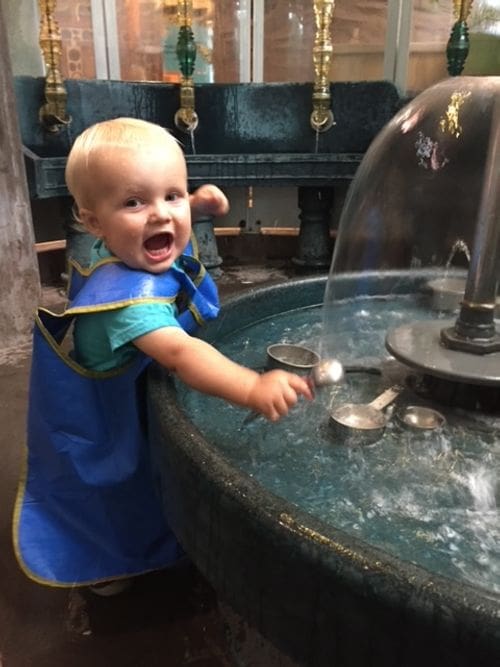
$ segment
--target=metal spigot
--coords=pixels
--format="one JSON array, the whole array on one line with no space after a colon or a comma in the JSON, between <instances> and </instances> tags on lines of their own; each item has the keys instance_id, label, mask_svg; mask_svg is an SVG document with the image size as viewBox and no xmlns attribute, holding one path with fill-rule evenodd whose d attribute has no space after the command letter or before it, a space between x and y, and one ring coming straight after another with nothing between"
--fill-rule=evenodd
<instances>
[{"instance_id":1,"label":"metal spigot","mask_svg":"<svg viewBox=\"0 0 500 667\"><path fill-rule=\"evenodd\" d=\"M71 122L71 118L67 114L66 108L67 94L59 68L62 50L62 40L58 24L53 15L57 0L39 0L40 16L41 14L39 42L43 55L46 69L45 90L45 102L39 110L39 121L48 132L57 133Z\"/></svg>"},{"instance_id":2,"label":"metal spigot","mask_svg":"<svg viewBox=\"0 0 500 667\"><path fill-rule=\"evenodd\" d=\"M333 48L330 36L330 26L332 18L335 0L315 0L314 7L316 30L313 52L313 58L315 77L312 100L313 108L310 118L312 128L317 132L326 132L336 123L330 106L331 102L329 78L330 65Z\"/></svg>"},{"instance_id":3,"label":"metal spigot","mask_svg":"<svg viewBox=\"0 0 500 667\"><path fill-rule=\"evenodd\" d=\"M192 133L198 127L198 117L195 110L195 102L194 85L192 77L195 68L196 54L196 45L192 29L192 0L179 0L178 5L177 15L179 26L179 31L176 52L181 73L180 92L180 107L175 114L174 121L177 128L186 133Z\"/></svg>"},{"instance_id":4,"label":"metal spigot","mask_svg":"<svg viewBox=\"0 0 500 667\"><path fill-rule=\"evenodd\" d=\"M177 128L182 131L188 133L194 132L198 125L198 116L194 108L194 85L191 78L182 77L180 85L180 107L176 112L174 116L174 121Z\"/></svg>"}]
</instances>

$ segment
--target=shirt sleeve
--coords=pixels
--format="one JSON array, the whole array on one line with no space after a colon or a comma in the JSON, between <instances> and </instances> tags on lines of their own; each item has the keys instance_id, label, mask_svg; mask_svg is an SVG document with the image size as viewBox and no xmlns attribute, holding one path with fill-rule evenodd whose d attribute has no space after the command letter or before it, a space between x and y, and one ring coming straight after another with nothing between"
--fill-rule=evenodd
<instances>
[{"instance_id":1,"label":"shirt sleeve","mask_svg":"<svg viewBox=\"0 0 500 667\"><path fill-rule=\"evenodd\" d=\"M177 311L174 304L156 303L148 304L135 304L110 312L111 316L106 324L106 330L112 352L130 343L137 338L160 328L169 327L181 328L176 318Z\"/></svg>"},{"instance_id":2,"label":"shirt sleeve","mask_svg":"<svg viewBox=\"0 0 500 667\"><path fill-rule=\"evenodd\" d=\"M160 328L169 327L181 328L176 318L177 310L175 304L158 302L157 303L139 303L113 310L82 314L76 318L74 330L74 348L73 353L75 360L85 368L96 371L107 371L121 366L127 363L139 352L132 341L141 336Z\"/></svg>"}]
</instances>

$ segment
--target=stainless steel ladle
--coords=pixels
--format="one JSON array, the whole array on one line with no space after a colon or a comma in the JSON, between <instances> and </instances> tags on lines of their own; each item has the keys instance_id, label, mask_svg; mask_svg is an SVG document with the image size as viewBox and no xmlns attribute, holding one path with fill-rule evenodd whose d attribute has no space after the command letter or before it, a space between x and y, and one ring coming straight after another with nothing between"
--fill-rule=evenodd
<instances>
[{"instance_id":1,"label":"stainless steel ladle","mask_svg":"<svg viewBox=\"0 0 500 667\"><path fill-rule=\"evenodd\" d=\"M332 409L330 413L330 422L337 434L344 439L348 439L351 444L365 444L374 442L380 438L387 424L387 418L383 411L402 391L402 387L394 386L386 390L371 402L366 404L345 403Z\"/></svg>"}]
</instances>

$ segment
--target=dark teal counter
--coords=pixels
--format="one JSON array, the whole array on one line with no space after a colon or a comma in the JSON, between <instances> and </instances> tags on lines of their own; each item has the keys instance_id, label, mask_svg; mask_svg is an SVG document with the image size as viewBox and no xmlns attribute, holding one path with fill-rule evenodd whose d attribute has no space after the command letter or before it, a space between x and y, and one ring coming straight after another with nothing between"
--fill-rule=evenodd
<instances>
[{"instance_id":1,"label":"dark teal counter","mask_svg":"<svg viewBox=\"0 0 500 667\"><path fill-rule=\"evenodd\" d=\"M331 84L331 94L336 126L317 137L309 122L312 102L312 84L201 84L196 87L196 109L200 123L194 134L196 152L194 156L190 137L176 129L173 119L179 105L179 87L171 84L104 81L69 80L65 82L68 95L67 110L72 119L70 126L55 135L44 131L38 120L38 113L44 97L44 78L16 77L15 85L21 135L24 149L31 198L45 198L67 195L64 178L66 156L76 136L88 126L101 120L121 116L139 117L167 127L185 146L191 187L210 181L220 186L275 185L298 185L327 186L338 180L351 180L364 153L376 134L392 117L404 102L393 85L384 81Z\"/></svg>"}]
</instances>

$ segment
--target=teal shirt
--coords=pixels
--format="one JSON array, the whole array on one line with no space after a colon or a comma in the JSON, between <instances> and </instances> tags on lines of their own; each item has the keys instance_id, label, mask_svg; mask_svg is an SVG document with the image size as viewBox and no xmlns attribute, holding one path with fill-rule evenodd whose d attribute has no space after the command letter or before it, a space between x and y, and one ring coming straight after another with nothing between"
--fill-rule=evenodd
<instances>
[{"instance_id":1,"label":"teal shirt","mask_svg":"<svg viewBox=\"0 0 500 667\"><path fill-rule=\"evenodd\" d=\"M81 314L76 317L74 332L74 356L76 361L88 370L105 371L119 367L129 362L138 352L132 341L141 336L163 327L181 327L176 319L177 311L175 304L155 303L143 304L139 303L114 310ZM101 259L112 255L102 241L97 241L92 248L91 259L91 266Z\"/></svg>"}]
</instances>

